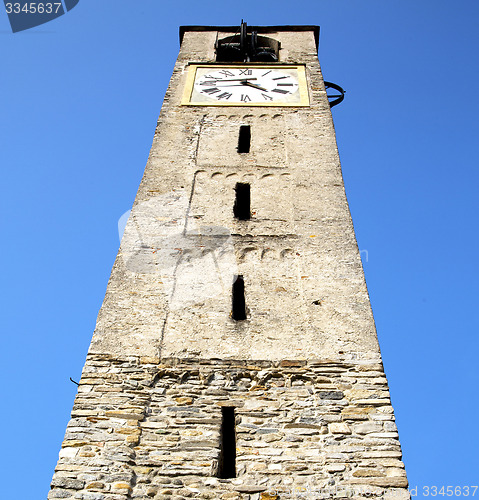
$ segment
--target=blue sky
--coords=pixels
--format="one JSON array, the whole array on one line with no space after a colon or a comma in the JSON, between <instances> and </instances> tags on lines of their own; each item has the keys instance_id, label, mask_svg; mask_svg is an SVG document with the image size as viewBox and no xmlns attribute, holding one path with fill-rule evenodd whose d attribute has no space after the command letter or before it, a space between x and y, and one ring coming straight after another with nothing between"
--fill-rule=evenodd
<instances>
[{"instance_id":1,"label":"blue sky","mask_svg":"<svg viewBox=\"0 0 479 500\"><path fill-rule=\"evenodd\" d=\"M250 25L317 24L321 26L319 57L325 78L346 88L346 100L333 111L346 188L360 249L367 258L364 267L411 487L417 487L419 497L429 487L477 485L479 481L477 418L479 381L476 354L478 347L478 154L479 3L473 1L299 0L164 2L156 0L81 0L71 12L45 25L12 35L5 12L0 11L1 76L0 163L2 171L1 226L3 269L1 395L3 498L45 499L76 391L69 377L78 381L118 246L117 220L131 206L145 166L162 100L179 49L178 30L179 25L237 25L243 17Z\"/></svg>"}]
</instances>

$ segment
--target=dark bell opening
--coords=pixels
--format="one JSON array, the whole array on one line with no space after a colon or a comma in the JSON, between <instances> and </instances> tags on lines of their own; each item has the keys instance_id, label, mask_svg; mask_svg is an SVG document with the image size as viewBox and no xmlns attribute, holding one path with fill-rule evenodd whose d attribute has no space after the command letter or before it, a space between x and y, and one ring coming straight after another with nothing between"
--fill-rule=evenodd
<instances>
[{"instance_id":1,"label":"dark bell opening","mask_svg":"<svg viewBox=\"0 0 479 500\"><path fill-rule=\"evenodd\" d=\"M233 285L232 290L232 318L237 321L246 320L246 311L245 296L244 289L245 291L243 275L238 275Z\"/></svg>"},{"instance_id":2,"label":"dark bell opening","mask_svg":"<svg viewBox=\"0 0 479 500\"><path fill-rule=\"evenodd\" d=\"M222 419L220 435L220 452L218 474L219 477L225 479L236 477L236 446L235 423L235 407L222 407Z\"/></svg>"},{"instance_id":3,"label":"dark bell opening","mask_svg":"<svg viewBox=\"0 0 479 500\"><path fill-rule=\"evenodd\" d=\"M250 153L251 133L251 126L247 125L240 126L238 141L238 145L237 149L238 153Z\"/></svg>"},{"instance_id":4,"label":"dark bell opening","mask_svg":"<svg viewBox=\"0 0 479 500\"><path fill-rule=\"evenodd\" d=\"M250 184L246 183L237 183L235 187L235 201L233 209L234 215L237 219L242 220L249 220L251 217L251 208L250 210L251 201Z\"/></svg>"},{"instance_id":5,"label":"dark bell opening","mask_svg":"<svg viewBox=\"0 0 479 500\"><path fill-rule=\"evenodd\" d=\"M278 41L265 36L260 36L254 31L250 33L243 32L243 35L235 35L227 37L217 41L215 45L217 62L275 62L279 61L279 54L280 44Z\"/></svg>"}]
</instances>

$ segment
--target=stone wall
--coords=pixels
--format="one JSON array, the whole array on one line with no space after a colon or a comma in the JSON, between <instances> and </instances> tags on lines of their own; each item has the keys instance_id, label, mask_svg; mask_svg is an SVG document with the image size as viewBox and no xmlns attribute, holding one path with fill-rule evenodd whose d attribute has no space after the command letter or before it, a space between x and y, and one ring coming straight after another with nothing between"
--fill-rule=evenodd
<instances>
[{"instance_id":1,"label":"stone wall","mask_svg":"<svg viewBox=\"0 0 479 500\"><path fill-rule=\"evenodd\" d=\"M333 122L317 56L314 32L291 27L268 35L281 42L280 62L305 65L311 105L303 108L221 107L181 106L189 62L214 62L214 40L228 35L215 30L186 32L163 104L151 151L100 311L49 498L99 500L208 498L253 500L307 498L408 498L407 481L358 248L343 184ZM236 478L219 479L222 406L235 407ZM233 211L236 182L250 183L252 217L249 221L236 220ZM244 276L247 317L243 322L231 319L232 276ZM251 152L238 154L238 129L245 125L251 126Z\"/></svg>"},{"instance_id":2,"label":"stone wall","mask_svg":"<svg viewBox=\"0 0 479 500\"><path fill-rule=\"evenodd\" d=\"M370 360L262 361L199 359L115 358L105 355L90 353L86 364L48 498L95 500L158 499L242 499L247 500L309 498L408 498L406 476L386 379L379 359ZM236 478L220 480L217 476L220 445L221 406L234 406L236 417Z\"/></svg>"}]
</instances>

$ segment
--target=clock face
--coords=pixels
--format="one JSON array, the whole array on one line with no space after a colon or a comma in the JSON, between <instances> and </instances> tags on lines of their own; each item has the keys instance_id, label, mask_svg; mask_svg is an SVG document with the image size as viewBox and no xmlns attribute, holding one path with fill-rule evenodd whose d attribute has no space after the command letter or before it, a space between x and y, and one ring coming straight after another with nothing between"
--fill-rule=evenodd
<instances>
[{"instance_id":1,"label":"clock face","mask_svg":"<svg viewBox=\"0 0 479 500\"><path fill-rule=\"evenodd\" d=\"M237 105L270 106L300 106L309 105L304 70L303 66L226 66L222 65L208 66L192 65L191 69L194 73L187 87L183 104L198 105Z\"/></svg>"}]
</instances>

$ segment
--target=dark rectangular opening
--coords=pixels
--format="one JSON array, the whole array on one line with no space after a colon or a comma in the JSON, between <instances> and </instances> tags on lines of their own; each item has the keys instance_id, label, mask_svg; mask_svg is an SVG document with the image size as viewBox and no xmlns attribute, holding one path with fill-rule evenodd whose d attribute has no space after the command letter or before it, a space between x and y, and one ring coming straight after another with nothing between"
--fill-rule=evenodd
<instances>
[{"instance_id":1,"label":"dark rectangular opening","mask_svg":"<svg viewBox=\"0 0 479 500\"><path fill-rule=\"evenodd\" d=\"M251 131L251 127L248 125L242 125L240 127L238 143L238 147L237 149L238 153L250 153Z\"/></svg>"},{"instance_id":2,"label":"dark rectangular opening","mask_svg":"<svg viewBox=\"0 0 479 500\"><path fill-rule=\"evenodd\" d=\"M250 184L246 183L237 183L235 187L235 193L236 193L234 206L233 208L234 216L240 220L249 220L251 217L250 203L251 204Z\"/></svg>"},{"instance_id":3,"label":"dark rectangular opening","mask_svg":"<svg viewBox=\"0 0 479 500\"><path fill-rule=\"evenodd\" d=\"M238 275L236 279L233 284L232 291L232 318L237 321L244 320L246 319L246 309L244 287L244 280L242 275Z\"/></svg>"},{"instance_id":4,"label":"dark rectangular opening","mask_svg":"<svg viewBox=\"0 0 479 500\"><path fill-rule=\"evenodd\" d=\"M236 477L236 446L235 423L235 407L221 407L222 419L220 435L220 453L218 473L219 477L224 479Z\"/></svg>"}]
</instances>

